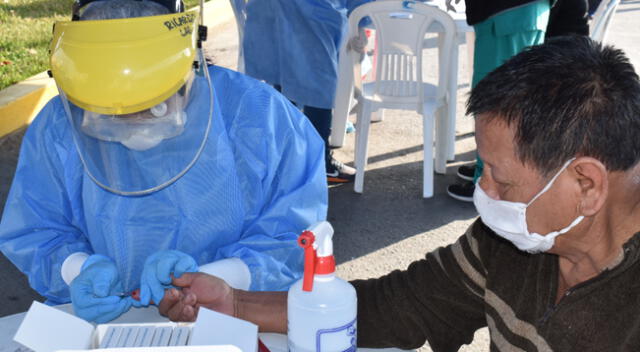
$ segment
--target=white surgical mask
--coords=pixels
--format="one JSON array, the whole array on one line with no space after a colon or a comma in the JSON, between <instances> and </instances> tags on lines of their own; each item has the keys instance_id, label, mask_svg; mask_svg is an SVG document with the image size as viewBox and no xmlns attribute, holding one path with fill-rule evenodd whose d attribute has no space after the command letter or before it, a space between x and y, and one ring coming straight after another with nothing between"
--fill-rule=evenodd
<instances>
[{"instance_id":1,"label":"white surgical mask","mask_svg":"<svg viewBox=\"0 0 640 352\"><path fill-rule=\"evenodd\" d=\"M554 231L544 235L529 232L526 219L526 209L552 186L557 177L562 173L575 158L572 158L565 163L544 188L527 203L513 202L501 200L496 200L490 197L484 192L480 186L480 182L477 183L474 193L474 204L484 224L500 236L510 241L520 250L532 253L536 253L548 251L554 244L556 237L567 232L577 225L583 220L584 216L579 216L566 227L558 231Z\"/></svg>"}]
</instances>

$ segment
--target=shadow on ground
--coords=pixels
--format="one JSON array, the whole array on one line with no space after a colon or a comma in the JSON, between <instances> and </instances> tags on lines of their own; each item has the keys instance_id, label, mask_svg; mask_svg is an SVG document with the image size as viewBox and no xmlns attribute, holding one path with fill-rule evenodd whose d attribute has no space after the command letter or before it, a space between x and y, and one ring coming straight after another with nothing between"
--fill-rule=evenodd
<instances>
[{"instance_id":1,"label":"shadow on ground","mask_svg":"<svg viewBox=\"0 0 640 352\"><path fill-rule=\"evenodd\" d=\"M454 176L456 167L450 167L446 175L435 175L434 196L428 199L422 199L422 162L414 162L370 170L365 173L364 191L361 195L354 192L352 183L333 187L329 191L330 201L328 219L335 227L334 244L336 259L338 264L370 253L413 236L441 227L455 220L464 220L476 217L477 213L472 203L465 203L453 199L446 194L446 186L459 180ZM473 153L467 153L456 157L460 160L473 160ZM368 159L384 158L386 155L378 155ZM400 153L404 151L397 151L389 154Z\"/></svg>"}]
</instances>

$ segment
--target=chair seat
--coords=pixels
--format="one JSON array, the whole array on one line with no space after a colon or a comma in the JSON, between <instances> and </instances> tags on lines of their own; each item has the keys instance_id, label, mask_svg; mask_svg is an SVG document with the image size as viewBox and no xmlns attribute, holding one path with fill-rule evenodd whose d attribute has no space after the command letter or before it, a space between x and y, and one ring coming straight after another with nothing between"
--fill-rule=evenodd
<instances>
[{"instance_id":1,"label":"chair seat","mask_svg":"<svg viewBox=\"0 0 640 352\"><path fill-rule=\"evenodd\" d=\"M371 102L376 103L376 108L407 108L411 104L411 108L415 107L419 108L417 105L420 99L417 96L417 90L418 83L407 83L406 89L415 95L403 96L395 96L391 97L386 95L374 94L376 82L363 84L363 94L361 97ZM435 101L437 94L437 86L430 83L422 83L424 99L426 101L428 100ZM380 88L379 91L386 92L393 92L399 83L396 81L379 81ZM441 101L436 105L441 106L445 101Z\"/></svg>"}]
</instances>

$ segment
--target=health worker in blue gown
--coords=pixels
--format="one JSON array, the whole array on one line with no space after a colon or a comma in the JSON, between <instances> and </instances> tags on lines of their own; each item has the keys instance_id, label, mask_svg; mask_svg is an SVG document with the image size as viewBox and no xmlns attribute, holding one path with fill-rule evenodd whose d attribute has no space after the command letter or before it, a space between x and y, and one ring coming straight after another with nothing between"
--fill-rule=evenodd
<instances>
[{"instance_id":1,"label":"health worker in blue gown","mask_svg":"<svg viewBox=\"0 0 640 352\"><path fill-rule=\"evenodd\" d=\"M336 92L338 52L347 30L347 11L368 0L230 0L236 9L236 13L246 13L246 22L244 27L243 48L245 70L248 75L263 80L279 89L283 95L301 107L325 142L326 155L325 155L327 178L330 183L341 183L353 181L355 173L354 169L339 162L331 156L328 141L330 133L333 104Z\"/></svg>"},{"instance_id":2,"label":"health worker in blue gown","mask_svg":"<svg viewBox=\"0 0 640 352\"><path fill-rule=\"evenodd\" d=\"M284 290L301 275L303 254L295 241L302 230L326 217L327 201L323 142L307 119L288 101L268 85L226 69L206 65L199 44L198 9L182 12L180 2L112 0L75 4L77 21L56 22L51 47L51 70L61 95L48 102L25 134L17 169L0 225L0 250L27 276L32 287L53 304L72 302L76 314L90 321L107 322L133 307L161 301L173 275L199 270L219 276L238 288L257 290ZM128 295L140 288L140 302Z\"/></svg>"}]
</instances>

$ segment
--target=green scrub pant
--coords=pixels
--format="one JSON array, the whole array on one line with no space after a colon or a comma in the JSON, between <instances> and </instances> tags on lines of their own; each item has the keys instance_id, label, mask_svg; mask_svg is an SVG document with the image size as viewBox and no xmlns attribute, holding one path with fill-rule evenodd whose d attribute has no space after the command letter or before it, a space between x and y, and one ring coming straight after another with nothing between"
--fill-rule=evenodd
<instances>
[{"instance_id":1,"label":"green scrub pant","mask_svg":"<svg viewBox=\"0 0 640 352\"><path fill-rule=\"evenodd\" d=\"M473 68L472 87L476 86L478 82L490 72L521 51L526 47L543 43L547 26L550 7L549 0L540 0L501 12L474 26L475 36L475 48ZM483 163L478 155L474 179L474 184L482 174Z\"/></svg>"}]
</instances>

